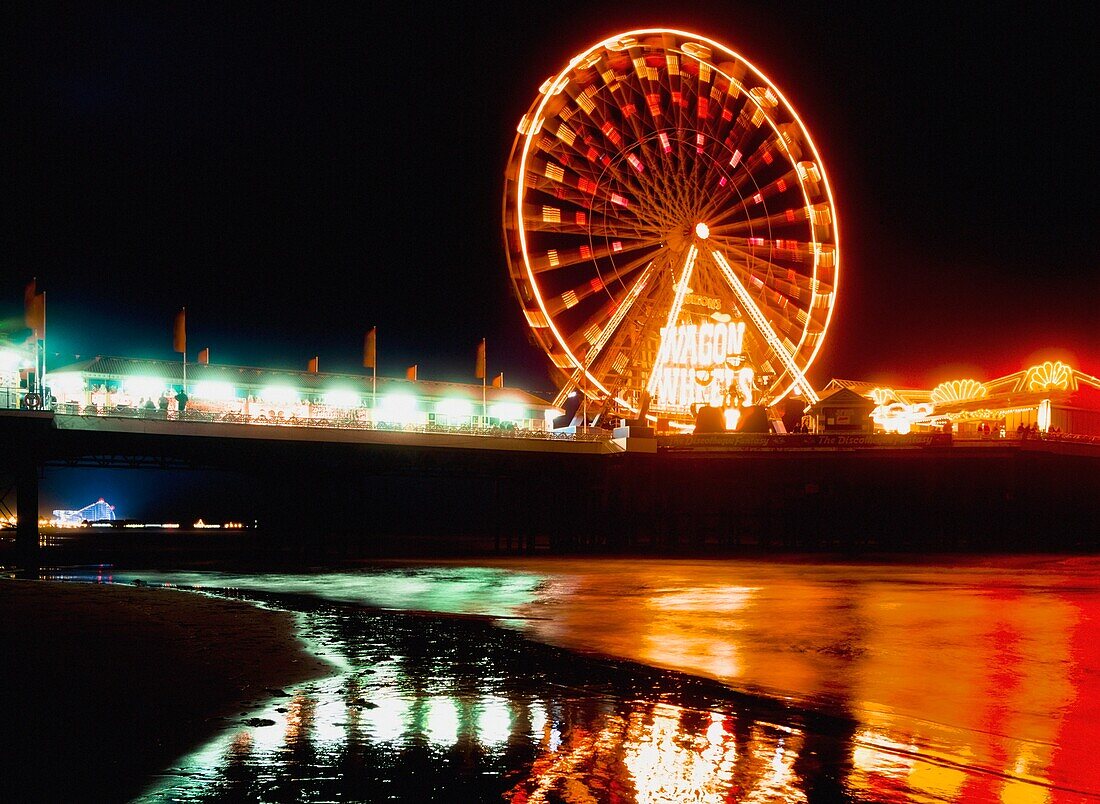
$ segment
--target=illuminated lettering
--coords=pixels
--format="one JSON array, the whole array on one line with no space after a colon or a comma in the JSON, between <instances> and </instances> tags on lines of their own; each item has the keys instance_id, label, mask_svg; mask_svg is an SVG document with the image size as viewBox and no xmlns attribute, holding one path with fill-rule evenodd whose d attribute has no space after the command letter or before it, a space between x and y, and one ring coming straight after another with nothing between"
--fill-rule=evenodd
<instances>
[{"instance_id":1,"label":"illuminated lettering","mask_svg":"<svg viewBox=\"0 0 1100 804\"><path fill-rule=\"evenodd\" d=\"M655 405L665 408L689 409L694 404L720 406L726 404L727 393L734 398L734 404L752 405L755 393L755 372L743 363L744 321L728 322L707 322L677 326L669 333L666 327L661 329L661 346L656 363L656 381L653 394Z\"/></svg>"}]
</instances>

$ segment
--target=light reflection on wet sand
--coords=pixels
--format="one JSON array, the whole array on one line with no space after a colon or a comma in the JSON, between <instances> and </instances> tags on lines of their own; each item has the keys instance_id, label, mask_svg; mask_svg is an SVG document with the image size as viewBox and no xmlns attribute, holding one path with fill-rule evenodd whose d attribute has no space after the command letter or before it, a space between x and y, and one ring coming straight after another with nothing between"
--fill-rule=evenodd
<instances>
[{"instance_id":1,"label":"light reflection on wet sand","mask_svg":"<svg viewBox=\"0 0 1100 804\"><path fill-rule=\"evenodd\" d=\"M253 714L166 773L142 798L151 801L218 801L239 799L461 801L559 801L726 802L733 796L748 801L803 801L806 774L795 769L805 739L799 726L773 722L726 700L713 700L711 709L643 699L645 693L662 698L661 685L647 682L628 691L616 686L629 671L600 665L597 689L587 690L577 684L590 676L583 665L559 672L568 655L556 651L534 661L539 670L524 673L525 648L520 638L502 633L490 646L494 658L469 656L483 646L463 640L475 632L465 623L431 622L431 637L416 633L427 621L394 624L398 618L367 618L322 608L310 614L305 631L328 650L343 642L353 650L370 638L371 668L354 669L305 685ZM426 645L437 650L441 662L430 668L416 656ZM487 662L509 673L492 681L479 672Z\"/></svg>"},{"instance_id":2,"label":"light reflection on wet sand","mask_svg":"<svg viewBox=\"0 0 1100 804\"><path fill-rule=\"evenodd\" d=\"M1100 704L1100 610L1100 561L1076 559L1035 568L1014 561L1007 567L828 566L710 562L659 562L657 567L618 561L553 564L557 592L529 608L540 615L522 626L545 642L618 656L714 678L735 687L786 698L808 707L845 713L859 722L850 783L881 795L900 774L913 791L954 800L1050 801L1046 784L1100 794L1100 764L1092 755Z\"/></svg>"},{"instance_id":3,"label":"light reflection on wet sand","mask_svg":"<svg viewBox=\"0 0 1100 804\"><path fill-rule=\"evenodd\" d=\"M536 682L520 691L490 662L467 679L413 666L382 663L360 683L371 708L358 708L323 684L313 685L309 745L350 745L352 732L367 746L395 744L462 753L465 763L520 777L505 791L514 800L584 800L584 790L599 800L637 800L826 800L831 793L868 800L1054 802L1100 794L1100 764L1093 755L1100 736L1100 562L1088 559L947 568L935 566L844 566L698 561L504 561L467 572L460 565L326 575L325 588L340 587L342 598L371 603L376 581L393 607L396 577L416 591L398 606L519 617L503 624L549 644L691 673L835 717L842 726L821 735L796 715L768 719L727 707L711 709L662 703L657 690L638 699L612 697L607 712L580 695L551 695ZM233 584L277 591L306 591L309 575L274 585L260 577ZM260 756L260 728L245 739L238 733L222 738ZM484 582L495 573L512 581L504 598ZM452 597L445 588L452 579L461 591ZM477 695L448 689L479 686Z\"/></svg>"}]
</instances>

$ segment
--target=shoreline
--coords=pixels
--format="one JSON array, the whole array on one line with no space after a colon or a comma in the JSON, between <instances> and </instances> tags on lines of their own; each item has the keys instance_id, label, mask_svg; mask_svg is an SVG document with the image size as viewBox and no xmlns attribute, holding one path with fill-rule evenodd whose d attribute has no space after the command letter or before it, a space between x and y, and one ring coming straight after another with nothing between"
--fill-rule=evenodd
<instances>
[{"instance_id":1,"label":"shoreline","mask_svg":"<svg viewBox=\"0 0 1100 804\"><path fill-rule=\"evenodd\" d=\"M309 652L299 638L293 614L243 602L160 588L3 579L0 583L0 643L5 648L0 664L0 682L8 693L9 726L0 753L0 769L8 791L19 791L20 800L71 800L97 797L127 799L140 794L157 773L225 728L226 724L287 687L331 674L332 666Z\"/></svg>"}]
</instances>

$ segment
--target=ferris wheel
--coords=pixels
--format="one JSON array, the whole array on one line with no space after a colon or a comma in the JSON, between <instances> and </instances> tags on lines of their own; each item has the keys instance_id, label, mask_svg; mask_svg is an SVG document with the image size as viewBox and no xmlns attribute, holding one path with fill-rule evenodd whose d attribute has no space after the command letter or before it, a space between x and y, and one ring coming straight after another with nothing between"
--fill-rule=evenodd
<instances>
[{"instance_id":1,"label":"ferris wheel","mask_svg":"<svg viewBox=\"0 0 1100 804\"><path fill-rule=\"evenodd\" d=\"M689 418L696 405L773 405L795 390L814 402L818 398L804 376L822 346L836 300L839 260L837 214L821 157L797 114L776 86L744 58L713 40L683 31L647 28L613 36L586 49L545 82L520 123L507 166L504 199L504 229L510 276L527 321L561 378L558 405L574 390L625 414L643 407L673 420Z\"/></svg>"}]
</instances>

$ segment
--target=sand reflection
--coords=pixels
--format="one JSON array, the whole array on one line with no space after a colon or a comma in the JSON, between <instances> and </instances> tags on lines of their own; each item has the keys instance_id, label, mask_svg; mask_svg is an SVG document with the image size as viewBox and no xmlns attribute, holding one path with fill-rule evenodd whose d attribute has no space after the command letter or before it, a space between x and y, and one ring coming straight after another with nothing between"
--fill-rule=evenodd
<instances>
[{"instance_id":1,"label":"sand reflection","mask_svg":"<svg viewBox=\"0 0 1100 804\"><path fill-rule=\"evenodd\" d=\"M250 767L261 777L274 765L308 777L316 767L373 768L371 795L390 796L390 784L414 770L436 790L450 789L467 774L475 774L487 795L483 774L496 774L503 787L489 791L516 801L564 800L685 801L781 801L820 800L1053 802L1100 794L1100 766L1092 755L1100 739L1100 562L1088 560L1005 566L858 566L590 559L581 561L502 562L473 570L468 584L461 565L429 570L401 568L379 588L421 589L407 607L502 615L501 624L551 645L716 679L734 690L759 693L794 707L769 714L733 703L685 705L659 690L599 680L599 671L568 658L534 663L538 651L517 644L505 652L488 631L474 637L414 618L386 633L355 632L354 620L338 613L314 616L304 625L349 668L339 679L312 686L259 714L277 725L238 730L194 757L197 778L237 778ZM323 588L370 600L380 570L325 578ZM520 581L480 599L471 590L514 573ZM308 585L304 576L282 581L299 590ZM463 594L430 590L433 582Z\"/></svg>"}]
</instances>

